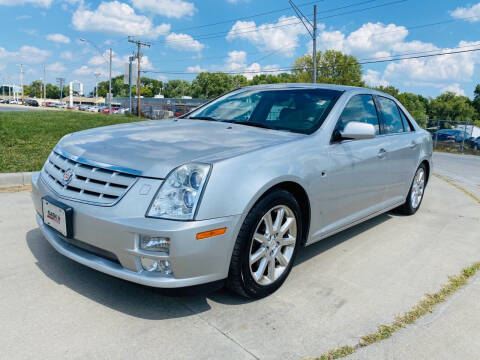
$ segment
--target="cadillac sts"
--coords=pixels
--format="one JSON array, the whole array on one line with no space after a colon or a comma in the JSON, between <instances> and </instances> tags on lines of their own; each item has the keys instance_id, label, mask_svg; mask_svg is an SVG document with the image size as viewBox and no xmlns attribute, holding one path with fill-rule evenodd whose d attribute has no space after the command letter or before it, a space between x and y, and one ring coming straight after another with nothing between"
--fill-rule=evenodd
<instances>
[{"instance_id":1,"label":"cadillac sts","mask_svg":"<svg viewBox=\"0 0 480 360\"><path fill-rule=\"evenodd\" d=\"M298 248L309 245L375 216L393 209L411 216L419 209L432 168L432 137L418 125L402 104L389 95L369 89L328 85L278 84L242 88L222 96L179 118L167 120L131 123L86 130L63 137L48 156L41 172L33 177L33 200L38 224L45 238L60 253L84 265L119 278L153 287L168 288L184 287L224 280L228 287L242 296L257 298L270 294L280 287L292 269Z\"/></svg>"}]
</instances>

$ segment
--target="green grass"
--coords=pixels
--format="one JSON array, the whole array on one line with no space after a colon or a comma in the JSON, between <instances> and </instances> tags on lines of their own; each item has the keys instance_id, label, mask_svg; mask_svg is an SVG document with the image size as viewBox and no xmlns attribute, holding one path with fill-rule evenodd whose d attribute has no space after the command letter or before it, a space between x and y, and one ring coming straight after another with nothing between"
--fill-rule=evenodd
<instances>
[{"instance_id":1,"label":"green grass","mask_svg":"<svg viewBox=\"0 0 480 360\"><path fill-rule=\"evenodd\" d=\"M110 115L65 111L24 111L20 112L0 112L0 172L39 171L49 153L61 137L69 133L92 128L128 122L138 121L138 118L119 115Z\"/></svg>"}]
</instances>

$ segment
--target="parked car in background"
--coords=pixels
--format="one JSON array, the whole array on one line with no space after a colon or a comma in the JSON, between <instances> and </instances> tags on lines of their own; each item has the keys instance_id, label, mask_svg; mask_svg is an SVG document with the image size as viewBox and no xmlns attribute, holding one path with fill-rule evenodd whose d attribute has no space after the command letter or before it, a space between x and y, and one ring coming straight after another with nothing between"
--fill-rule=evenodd
<instances>
[{"instance_id":1,"label":"parked car in background","mask_svg":"<svg viewBox=\"0 0 480 360\"><path fill-rule=\"evenodd\" d=\"M34 99L28 99L25 101L25 105L27 106L38 107L39 105L38 101Z\"/></svg>"},{"instance_id":2,"label":"parked car in background","mask_svg":"<svg viewBox=\"0 0 480 360\"><path fill-rule=\"evenodd\" d=\"M470 135L466 132L462 130L452 129L441 129L443 130L439 130L432 135L433 140L448 142L455 142L459 143L464 141L468 141Z\"/></svg>"},{"instance_id":3,"label":"parked car in background","mask_svg":"<svg viewBox=\"0 0 480 360\"><path fill-rule=\"evenodd\" d=\"M82 111L86 111L91 105L82 104L78 106L78 110Z\"/></svg>"},{"instance_id":4,"label":"parked car in background","mask_svg":"<svg viewBox=\"0 0 480 360\"><path fill-rule=\"evenodd\" d=\"M480 137L478 137L473 139L472 139L469 144L471 148L476 150L480 150Z\"/></svg>"},{"instance_id":5,"label":"parked car in background","mask_svg":"<svg viewBox=\"0 0 480 360\"><path fill-rule=\"evenodd\" d=\"M319 84L276 84L247 87L230 92L178 119L116 125L83 131L63 137L49 155L42 170L32 176L32 196L40 229L52 246L63 255L92 268L123 279L154 287L174 288L225 280L230 289L246 297L259 298L272 293L282 285L291 270L299 248L314 243L361 222L393 209L412 216L420 207L431 170L432 142L429 133L419 127L415 120L399 102L388 94L369 89Z\"/></svg>"}]
</instances>

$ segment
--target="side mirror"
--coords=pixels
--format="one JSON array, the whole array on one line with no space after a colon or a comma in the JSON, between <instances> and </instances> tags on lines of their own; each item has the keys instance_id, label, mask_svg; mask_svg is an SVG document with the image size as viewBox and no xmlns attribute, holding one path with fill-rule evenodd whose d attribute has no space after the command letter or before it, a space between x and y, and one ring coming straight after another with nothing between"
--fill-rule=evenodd
<instances>
[{"instance_id":1,"label":"side mirror","mask_svg":"<svg viewBox=\"0 0 480 360\"><path fill-rule=\"evenodd\" d=\"M376 132L375 127L371 124L359 122L352 121L352 122L347 123L343 131L340 132L341 138L344 139L351 139L355 140L364 139L372 139L376 137Z\"/></svg>"}]
</instances>

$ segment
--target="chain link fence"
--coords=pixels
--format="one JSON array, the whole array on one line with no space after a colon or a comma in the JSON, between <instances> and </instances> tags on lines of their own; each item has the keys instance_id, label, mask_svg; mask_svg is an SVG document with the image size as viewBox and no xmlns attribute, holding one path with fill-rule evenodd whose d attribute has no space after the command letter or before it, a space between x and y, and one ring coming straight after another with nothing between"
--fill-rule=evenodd
<instances>
[{"instance_id":1,"label":"chain link fence","mask_svg":"<svg viewBox=\"0 0 480 360\"><path fill-rule=\"evenodd\" d=\"M155 98L141 98L141 112L144 117L157 120L177 117L189 112L210 100L208 99L177 99ZM119 104L123 107L129 109L129 98L114 98L114 102ZM132 113L137 114L137 98L132 98Z\"/></svg>"},{"instance_id":2,"label":"chain link fence","mask_svg":"<svg viewBox=\"0 0 480 360\"><path fill-rule=\"evenodd\" d=\"M435 150L459 153L468 153L480 155L480 127L475 126L473 122L465 121L444 120L436 119L422 119L416 121L431 134Z\"/></svg>"}]
</instances>

